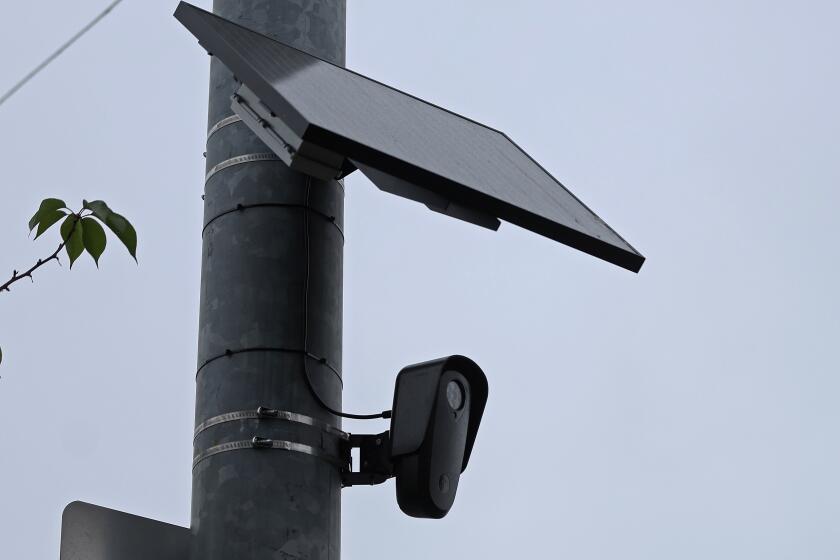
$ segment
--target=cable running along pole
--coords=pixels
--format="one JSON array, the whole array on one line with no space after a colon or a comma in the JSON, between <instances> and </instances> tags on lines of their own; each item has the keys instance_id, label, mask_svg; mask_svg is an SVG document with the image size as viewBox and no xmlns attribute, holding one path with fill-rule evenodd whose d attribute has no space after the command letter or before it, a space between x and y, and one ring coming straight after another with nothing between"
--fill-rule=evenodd
<instances>
[{"instance_id":1,"label":"cable running along pole","mask_svg":"<svg viewBox=\"0 0 840 560\"><path fill-rule=\"evenodd\" d=\"M231 70L215 57L211 58L206 172L195 421L200 429L195 437L191 527L192 560L274 560L281 557L305 560L340 560L341 467L335 461L343 455L341 392L344 190L340 181L315 179L291 169L277 157L264 157L272 151L239 119L233 118L232 97L240 86ZM343 66L345 54L345 0L213 0L213 11L223 18ZM284 412L275 414L237 414L256 410ZM218 424L218 417L235 418ZM290 418L309 418L303 423Z\"/></svg>"}]
</instances>

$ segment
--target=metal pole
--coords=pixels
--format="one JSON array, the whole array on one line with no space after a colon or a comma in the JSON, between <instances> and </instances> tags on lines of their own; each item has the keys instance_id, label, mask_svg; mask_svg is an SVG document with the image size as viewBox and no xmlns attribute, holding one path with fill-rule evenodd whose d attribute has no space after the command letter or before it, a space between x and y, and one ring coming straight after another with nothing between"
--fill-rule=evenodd
<instances>
[{"instance_id":1,"label":"metal pole","mask_svg":"<svg viewBox=\"0 0 840 560\"><path fill-rule=\"evenodd\" d=\"M304 359L316 390L330 407L341 409L343 229L343 186L337 182L317 181L287 169L232 113L229 102L237 86L233 75L215 58L211 64L204 218L196 408L196 425L201 430L196 437L191 520L192 560L340 559L340 470L318 451L338 454L339 438L323 424L339 427L341 421L316 403L304 377ZM345 59L345 0L214 0L216 14L343 66ZM296 444L288 448L259 449L246 444L255 436ZM253 418L258 406L304 415ZM213 424L222 414L243 413Z\"/></svg>"}]
</instances>

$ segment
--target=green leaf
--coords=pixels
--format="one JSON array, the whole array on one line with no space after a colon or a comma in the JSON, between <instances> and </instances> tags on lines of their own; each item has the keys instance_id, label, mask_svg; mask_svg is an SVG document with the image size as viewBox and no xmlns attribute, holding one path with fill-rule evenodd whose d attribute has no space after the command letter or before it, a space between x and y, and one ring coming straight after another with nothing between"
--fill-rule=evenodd
<instances>
[{"instance_id":1,"label":"green leaf","mask_svg":"<svg viewBox=\"0 0 840 560\"><path fill-rule=\"evenodd\" d=\"M53 211L61 209L66 207L65 201L54 198L47 198L42 201L38 210L29 221L29 230L31 231L40 222L44 215L46 215Z\"/></svg>"},{"instance_id":2,"label":"green leaf","mask_svg":"<svg viewBox=\"0 0 840 560\"><path fill-rule=\"evenodd\" d=\"M84 236L82 223L75 214L70 214L62 224L60 230L70 262L70 268L84 250Z\"/></svg>"},{"instance_id":3,"label":"green leaf","mask_svg":"<svg viewBox=\"0 0 840 560\"><path fill-rule=\"evenodd\" d=\"M52 210L52 211L41 216L35 238L36 239L68 213L60 210Z\"/></svg>"},{"instance_id":4,"label":"green leaf","mask_svg":"<svg viewBox=\"0 0 840 560\"><path fill-rule=\"evenodd\" d=\"M137 239L136 231L126 218L112 211L104 222L124 244L133 258L137 261L136 255Z\"/></svg>"},{"instance_id":5,"label":"green leaf","mask_svg":"<svg viewBox=\"0 0 840 560\"><path fill-rule=\"evenodd\" d=\"M84 247L94 260L98 268L98 261L105 249L107 240L104 230L100 224L94 218L85 218L80 221L83 227L83 235Z\"/></svg>"},{"instance_id":6,"label":"green leaf","mask_svg":"<svg viewBox=\"0 0 840 560\"><path fill-rule=\"evenodd\" d=\"M107 223L108 217L113 213L104 201L98 200L91 202L84 200L83 203L83 208L92 211L93 215L103 223Z\"/></svg>"},{"instance_id":7,"label":"green leaf","mask_svg":"<svg viewBox=\"0 0 840 560\"><path fill-rule=\"evenodd\" d=\"M77 218L75 214L74 215L70 215L65 219L60 228L60 231L62 242L66 243L74 225Z\"/></svg>"}]
</instances>

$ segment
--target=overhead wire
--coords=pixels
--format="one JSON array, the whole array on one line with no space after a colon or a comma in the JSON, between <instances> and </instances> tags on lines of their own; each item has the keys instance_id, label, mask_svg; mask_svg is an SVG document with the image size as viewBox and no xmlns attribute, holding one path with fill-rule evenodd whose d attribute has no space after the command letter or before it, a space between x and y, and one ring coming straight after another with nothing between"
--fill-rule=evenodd
<instances>
[{"instance_id":1,"label":"overhead wire","mask_svg":"<svg viewBox=\"0 0 840 560\"><path fill-rule=\"evenodd\" d=\"M112 3L62 45L54 52L19 81L0 98L0 107L24 86L77 41L106 17L123 0L114 0Z\"/></svg>"}]
</instances>

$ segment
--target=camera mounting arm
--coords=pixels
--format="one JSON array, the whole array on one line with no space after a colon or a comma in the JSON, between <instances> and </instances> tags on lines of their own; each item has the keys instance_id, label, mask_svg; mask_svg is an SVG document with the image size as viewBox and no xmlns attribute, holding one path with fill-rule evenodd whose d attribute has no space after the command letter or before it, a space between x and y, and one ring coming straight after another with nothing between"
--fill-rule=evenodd
<instances>
[{"instance_id":1,"label":"camera mounting arm","mask_svg":"<svg viewBox=\"0 0 840 560\"><path fill-rule=\"evenodd\" d=\"M390 455L390 431L386 431L380 434L360 435L351 434L344 445L347 469L342 472L342 486L346 487L358 485L375 485L384 483L390 478L394 476L394 470ZM352 471L351 449L360 448L359 471Z\"/></svg>"}]
</instances>

